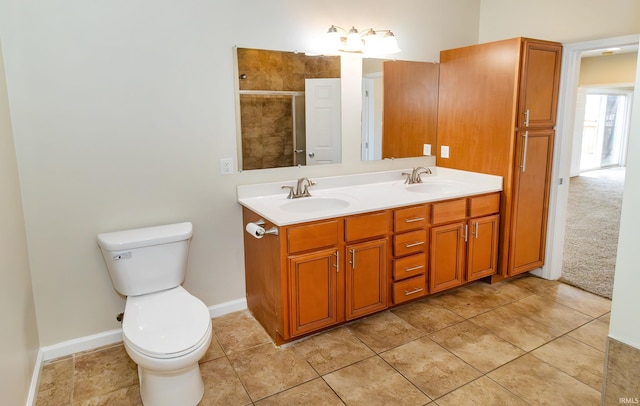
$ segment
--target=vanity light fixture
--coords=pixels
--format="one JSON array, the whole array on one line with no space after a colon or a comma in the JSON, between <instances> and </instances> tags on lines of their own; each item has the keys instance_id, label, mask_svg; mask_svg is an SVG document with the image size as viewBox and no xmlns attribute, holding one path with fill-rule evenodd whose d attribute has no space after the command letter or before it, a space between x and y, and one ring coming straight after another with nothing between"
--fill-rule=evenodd
<instances>
[{"instance_id":1,"label":"vanity light fixture","mask_svg":"<svg viewBox=\"0 0 640 406\"><path fill-rule=\"evenodd\" d=\"M354 26L348 31L338 26L331 25L326 34L328 50L334 52L340 51L354 53L387 54L397 53L401 51L398 45L396 38L391 30L387 29L379 30L375 30L371 28L367 29L360 33Z\"/></svg>"}]
</instances>

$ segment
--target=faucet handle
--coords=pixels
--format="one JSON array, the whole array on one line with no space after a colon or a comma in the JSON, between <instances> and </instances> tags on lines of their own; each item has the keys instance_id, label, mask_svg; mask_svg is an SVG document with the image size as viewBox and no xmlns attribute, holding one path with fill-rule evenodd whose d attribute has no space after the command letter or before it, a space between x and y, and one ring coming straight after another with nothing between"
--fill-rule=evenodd
<instances>
[{"instance_id":1,"label":"faucet handle","mask_svg":"<svg viewBox=\"0 0 640 406\"><path fill-rule=\"evenodd\" d=\"M289 193L288 194L287 199L293 199L294 197L294 187L292 186L286 185L282 185L281 188L284 189L289 189Z\"/></svg>"},{"instance_id":2,"label":"faucet handle","mask_svg":"<svg viewBox=\"0 0 640 406\"><path fill-rule=\"evenodd\" d=\"M316 185L316 182L312 181L307 178L307 184L305 185L303 185L303 189L302 196L307 197L311 196L308 189L311 185L312 186Z\"/></svg>"},{"instance_id":3,"label":"faucet handle","mask_svg":"<svg viewBox=\"0 0 640 406\"><path fill-rule=\"evenodd\" d=\"M412 181L411 180L412 175L408 173L403 172L402 175L406 177L405 182L403 183L408 184Z\"/></svg>"}]
</instances>

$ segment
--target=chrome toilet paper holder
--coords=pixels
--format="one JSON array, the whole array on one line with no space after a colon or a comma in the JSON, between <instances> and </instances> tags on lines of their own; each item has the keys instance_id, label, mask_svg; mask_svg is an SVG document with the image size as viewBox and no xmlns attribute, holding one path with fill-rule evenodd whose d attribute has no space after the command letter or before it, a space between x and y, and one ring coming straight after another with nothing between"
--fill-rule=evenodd
<instances>
[{"instance_id":1,"label":"chrome toilet paper holder","mask_svg":"<svg viewBox=\"0 0 640 406\"><path fill-rule=\"evenodd\" d=\"M258 226L259 226L255 231L257 235L261 237L265 235L278 235L279 232L277 227L273 226L267 230L265 230L263 226L266 224L264 219L260 218L260 219L252 223L254 224Z\"/></svg>"}]
</instances>

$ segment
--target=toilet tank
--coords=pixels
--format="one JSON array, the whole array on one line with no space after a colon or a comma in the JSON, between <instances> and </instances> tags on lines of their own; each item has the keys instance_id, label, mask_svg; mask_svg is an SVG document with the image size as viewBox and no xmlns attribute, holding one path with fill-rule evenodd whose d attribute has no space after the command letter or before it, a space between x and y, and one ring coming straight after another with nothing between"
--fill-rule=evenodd
<instances>
[{"instance_id":1,"label":"toilet tank","mask_svg":"<svg viewBox=\"0 0 640 406\"><path fill-rule=\"evenodd\" d=\"M97 240L108 269L114 288L121 294L127 296L135 296L164 290L179 286L184 280L187 262L189 244L193 228L190 222L106 233L102 233L97 236Z\"/></svg>"}]
</instances>

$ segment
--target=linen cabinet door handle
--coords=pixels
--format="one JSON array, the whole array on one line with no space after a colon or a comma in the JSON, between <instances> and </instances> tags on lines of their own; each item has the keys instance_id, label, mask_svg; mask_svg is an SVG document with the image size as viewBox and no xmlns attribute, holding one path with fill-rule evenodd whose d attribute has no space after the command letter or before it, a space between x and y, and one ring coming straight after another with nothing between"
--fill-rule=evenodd
<instances>
[{"instance_id":1,"label":"linen cabinet door handle","mask_svg":"<svg viewBox=\"0 0 640 406\"><path fill-rule=\"evenodd\" d=\"M416 241L418 242L410 243L405 244L405 247L408 248L414 247L416 246L423 245L424 243L424 241Z\"/></svg>"},{"instance_id":2,"label":"linen cabinet door handle","mask_svg":"<svg viewBox=\"0 0 640 406\"><path fill-rule=\"evenodd\" d=\"M351 249L350 251L352 260L351 258L350 264L352 265L352 270L355 270L355 259L356 253L355 249Z\"/></svg>"},{"instance_id":3,"label":"linen cabinet door handle","mask_svg":"<svg viewBox=\"0 0 640 406\"><path fill-rule=\"evenodd\" d=\"M336 262L334 266L336 268L336 272L339 273L339 251L336 251L334 254L336 258Z\"/></svg>"},{"instance_id":4,"label":"linen cabinet door handle","mask_svg":"<svg viewBox=\"0 0 640 406\"><path fill-rule=\"evenodd\" d=\"M524 173L526 170L527 150L528 144L528 131L525 131L523 135L524 139L522 162L523 163L519 166Z\"/></svg>"},{"instance_id":5,"label":"linen cabinet door handle","mask_svg":"<svg viewBox=\"0 0 640 406\"><path fill-rule=\"evenodd\" d=\"M524 126L524 127L528 127L529 125L530 114L530 110L528 109L523 113L525 117Z\"/></svg>"}]
</instances>

